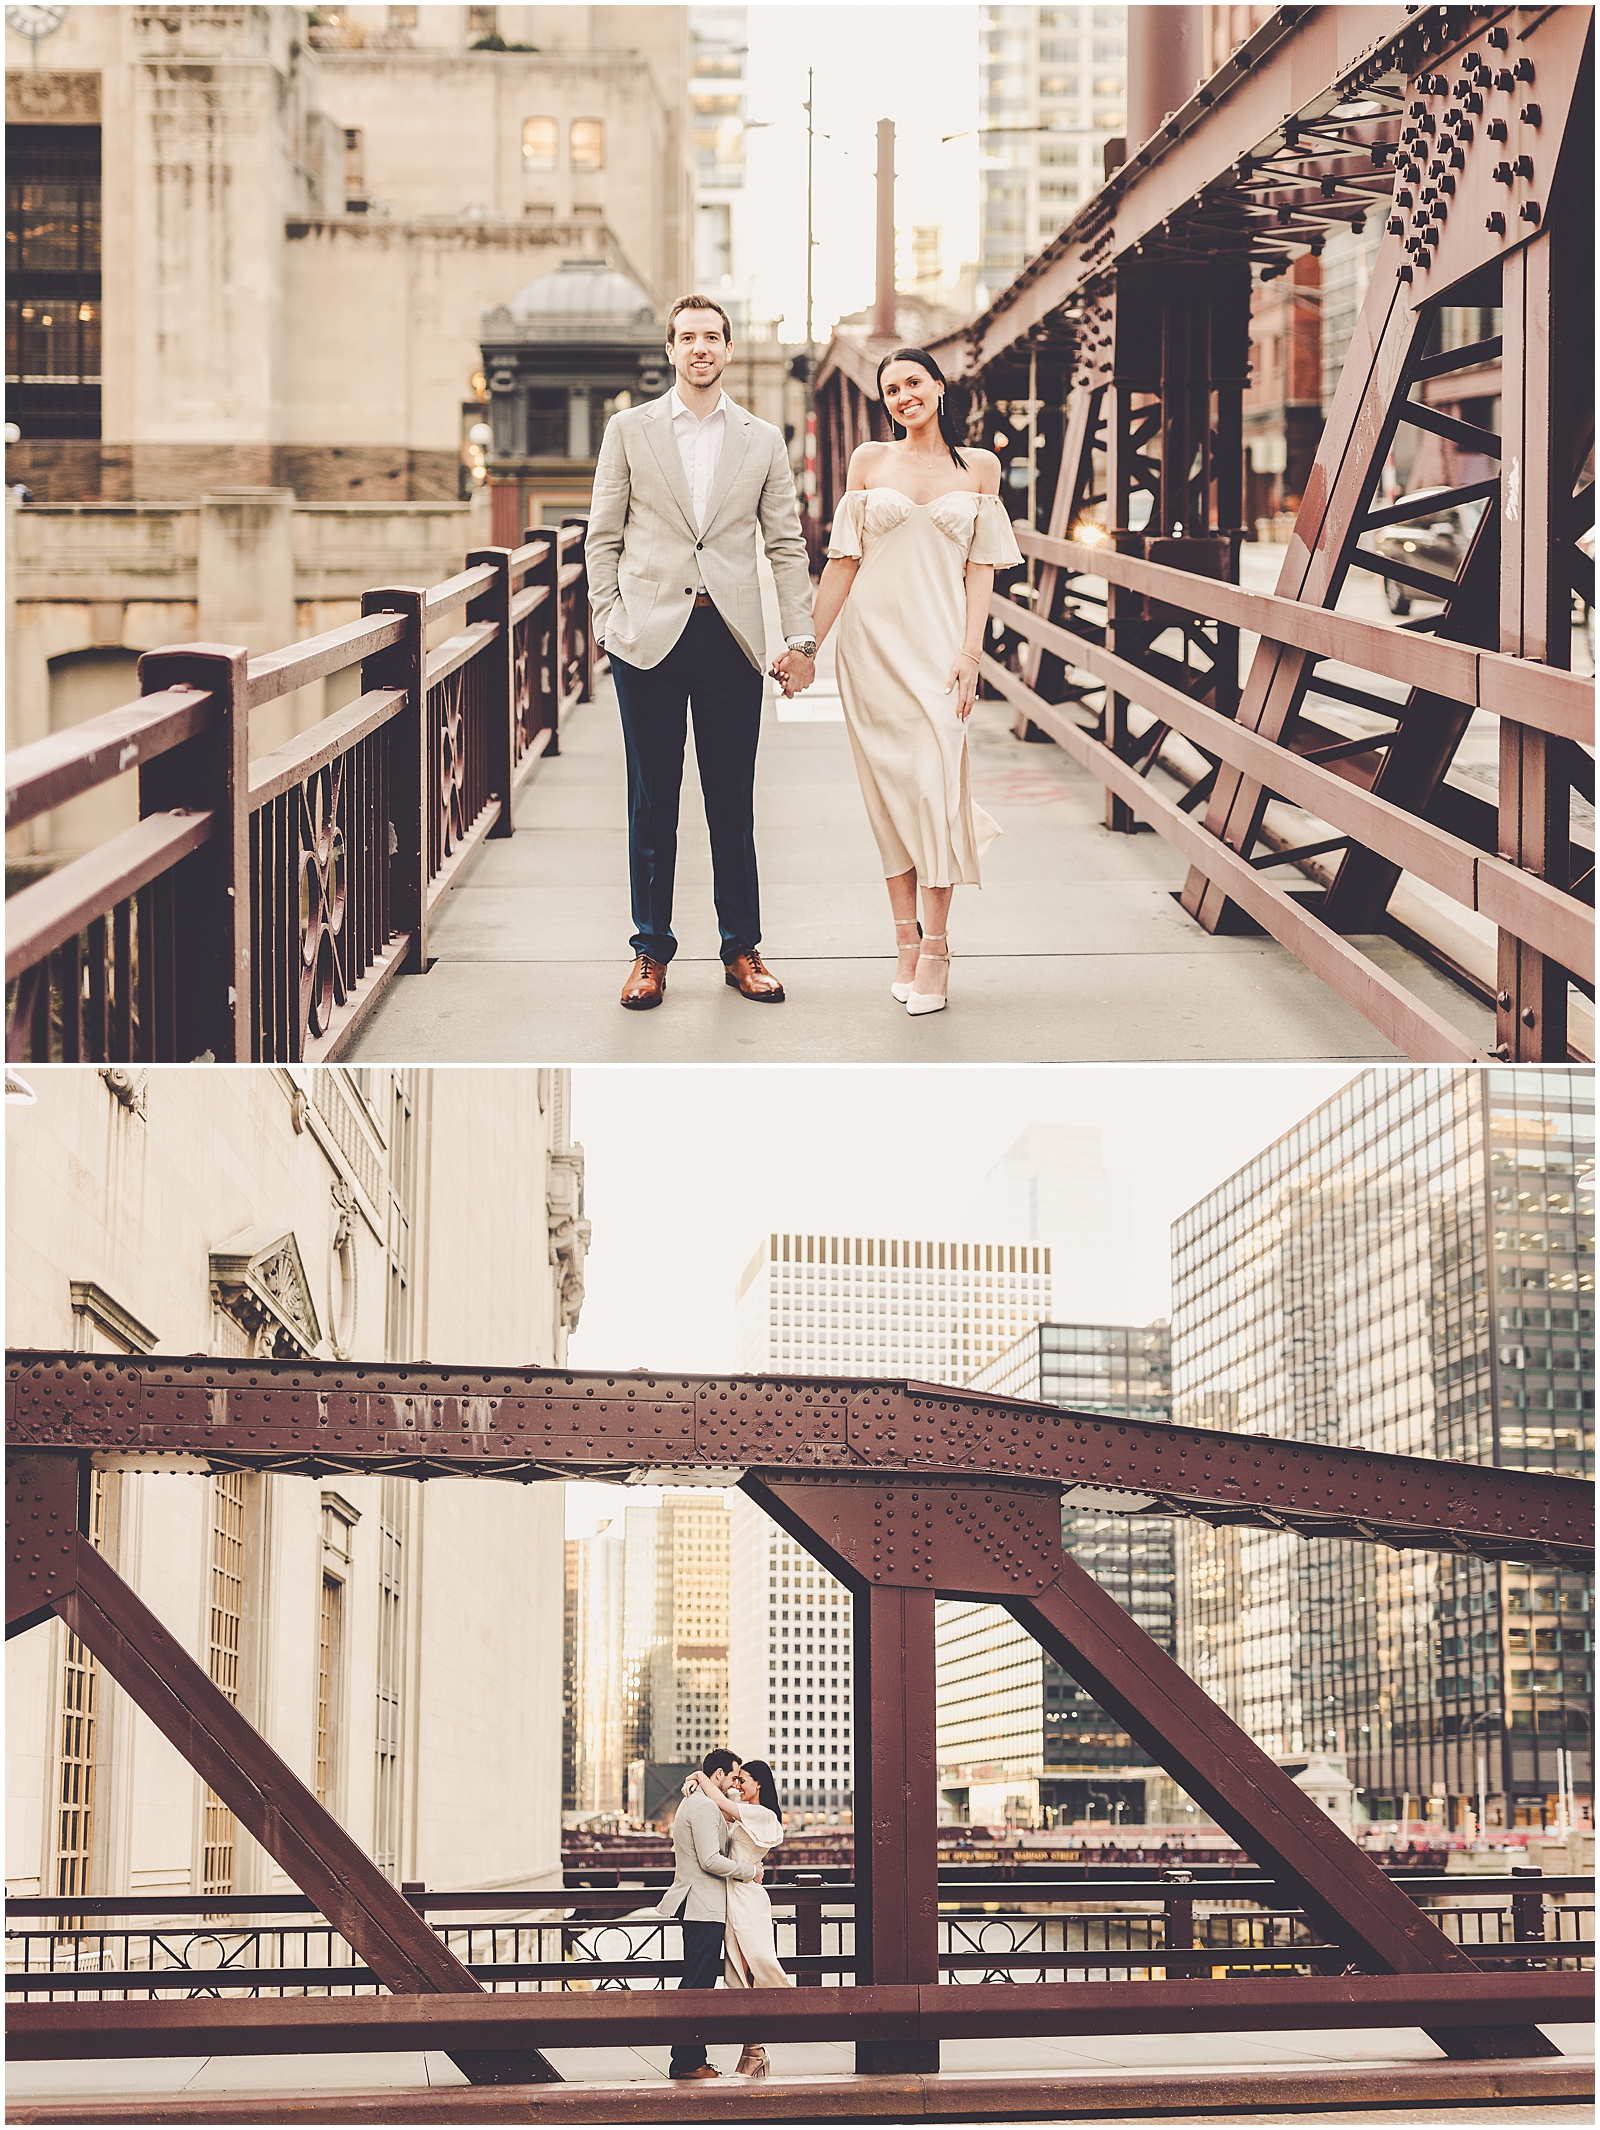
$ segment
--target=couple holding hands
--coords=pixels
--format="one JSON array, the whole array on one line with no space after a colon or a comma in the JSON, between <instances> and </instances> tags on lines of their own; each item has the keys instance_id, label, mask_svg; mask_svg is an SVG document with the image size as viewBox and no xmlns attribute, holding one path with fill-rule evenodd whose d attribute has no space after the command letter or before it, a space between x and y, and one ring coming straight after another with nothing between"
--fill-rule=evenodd
<instances>
[{"instance_id":1,"label":"couple holding hands","mask_svg":"<svg viewBox=\"0 0 1600 2130\"><path fill-rule=\"evenodd\" d=\"M728 1749L715 1749L684 1784L684 1800L673 1817L674 1879L654 1913L662 1918L681 1919L684 1949L682 1989L714 1989L720 1969L728 1987L782 1988L794 1986L776 1953L771 1902L762 1884L764 1856L783 1839L783 1820L773 1770L764 1760L742 1762ZM723 2075L709 2064L704 2044L684 2042L672 2046L669 2075L674 2079L708 2080ZM757 2078L769 2075L765 2048L746 2042L735 2075Z\"/></svg>"},{"instance_id":2,"label":"couple holding hands","mask_svg":"<svg viewBox=\"0 0 1600 2130\"><path fill-rule=\"evenodd\" d=\"M832 527L827 564L814 597L784 435L727 398L720 381L732 351L731 324L720 303L692 294L672 306L665 347L678 381L664 397L614 415L606 427L596 473L586 549L596 642L608 653L626 743L634 964L620 998L632 1010L660 1005L676 943L671 924L686 716L691 711L710 842L725 982L755 1002L782 1003L784 986L762 961L752 790L767 663L756 547L758 532L773 570L786 646L769 668L789 697L812 685L817 648L835 626L838 688L870 824L885 870L898 954L890 995L913 1016L941 1011L948 1001L948 909L955 885L979 885L980 854L1000 831L972 798L966 741L995 571L1022 561L999 491L1000 462L992 452L960 444L938 364L922 350L901 349L879 362L878 389L894 438L858 447Z\"/></svg>"}]
</instances>

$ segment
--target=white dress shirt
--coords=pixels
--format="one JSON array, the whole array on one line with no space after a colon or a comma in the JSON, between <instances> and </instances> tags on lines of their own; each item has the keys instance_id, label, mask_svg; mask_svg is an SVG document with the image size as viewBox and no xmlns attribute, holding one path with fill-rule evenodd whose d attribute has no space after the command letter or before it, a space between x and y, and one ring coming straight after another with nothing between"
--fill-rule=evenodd
<instances>
[{"instance_id":1,"label":"white dress shirt","mask_svg":"<svg viewBox=\"0 0 1600 2130\"><path fill-rule=\"evenodd\" d=\"M720 395L716 407L703 420L695 415L675 386L670 394L673 429L690 494L697 529L703 531L709 500L714 486L727 426L725 394ZM789 636L785 641L792 646L808 639ZM703 579L697 582L697 593L705 593Z\"/></svg>"},{"instance_id":2,"label":"white dress shirt","mask_svg":"<svg viewBox=\"0 0 1600 2130\"><path fill-rule=\"evenodd\" d=\"M689 490L697 528L702 531L716 475L727 425L725 396L720 395L713 411L703 419L696 416L675 387L670 395L673 428ZM704 581L697 583L697 591L704 592Z\"/></svg>"}]
</instances>

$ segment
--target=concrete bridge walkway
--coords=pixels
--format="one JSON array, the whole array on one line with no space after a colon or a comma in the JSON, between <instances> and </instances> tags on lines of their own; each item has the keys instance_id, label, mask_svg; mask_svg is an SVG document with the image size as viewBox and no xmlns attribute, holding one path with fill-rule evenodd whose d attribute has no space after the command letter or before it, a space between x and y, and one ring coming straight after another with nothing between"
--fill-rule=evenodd
<instances>
[{"instance_id":1,"label":"concrete bridge walkway","mask_svg":"<svg viewBox=\"0 0 1600 2130\"><path fill-rule=\"evenodd\" d=\"M610 682L569 719L559 759L541 763L516 801L517 836L484 844L434 916L428 974L394 981L363 1031L354 1056L379 1061L928 1062L1179 1060L1382 1060L1399 1054L1271 938L1210 938L1177 905L1186 865L1154 832L1116 836L1102 826L1102 788L1055 747L1014 740L1005 703L979 703L971 737L974 793L1004 831L985 859L985 889L953 897L950 1010L914 1022L889 998L893 938L877 854L865 819L826 646L816 688L786 704L770 682L758 766L756 809L766 959L787 985L785 1005L757 1006L724 985L711 895L709 850L691 745L685 768L675 922L680 944L663 1006L645 1013L622 1011L617 995L630 964L624 754ZM1492 1017L1392 941L1359 944L1457 1025L1492 1043Z\"/></svg>"}]
</instances>

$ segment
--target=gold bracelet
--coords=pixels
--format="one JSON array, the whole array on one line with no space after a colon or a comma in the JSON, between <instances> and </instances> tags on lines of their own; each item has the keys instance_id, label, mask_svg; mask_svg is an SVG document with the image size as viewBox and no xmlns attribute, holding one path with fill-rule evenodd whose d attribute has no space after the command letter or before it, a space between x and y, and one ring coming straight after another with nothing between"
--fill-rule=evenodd
<instances>
[{"instance_id":1,"label":"gold bracelet","mask_svg":"<svg viewBox=\"0 0 1600 2130\"><path fill-rule=\"evenodd\" d=\"M969 658L976 664L981 664L981 655L963 650L954 655L958 658Z\"/></svg>"}]
</instances>

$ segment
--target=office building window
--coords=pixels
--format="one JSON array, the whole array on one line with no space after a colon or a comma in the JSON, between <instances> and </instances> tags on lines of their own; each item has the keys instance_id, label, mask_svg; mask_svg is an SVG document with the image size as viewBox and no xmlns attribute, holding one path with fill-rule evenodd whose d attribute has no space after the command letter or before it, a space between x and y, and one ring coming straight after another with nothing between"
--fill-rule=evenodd
<instances>
[{"instance_id":1,"label":"office building window","mask_svg":"<svg viewBox=\"0 0 1600 2130\"><path fill-rule=\"evenodd\" d=\"M27 439L97 439L101 432L101 152L99 127L23 126L6 128L6 413Z\"/></svg>"},{"instance_id":2,"label":"office building window","mask_svg":"<svg viewBox=\"0 0 1600 2130\"><path fill-rule=\"evenodd\" d=\"M316 1792L319 1802L328 1806L332 1797L336 1750L337 1692L341 1654L343 1585L337 1577L323 1573L319 1631L316 1772Z\"/></svg>"},{"instance_id":3,"label":"office building window","mask_svg":"<svg viewBox=\"0 0 1600 2130\"><path fill-rule=\"evenodd\" d=\"M571 121L569 136L569 164L573 171L597 172L605 167L605 126L603 120L596 118L581 118Z\"/></svg>"},{"instance_id":4,"label":"office building window","mask_svg":"<svg viewBox=\"0 0 1600 2130\"><path fill-rule=\"evenodd\" d=\"M468 8L468 34L470 43L494 36L497 32L497 8L493 6L474 6Z\"/></svg>"},{"instance_id":5,"label":"office building window","mask_svg":"<svg viewBox=\"0 0 1600 2130\"><path fill-rule=\"evenodd\" d=\"M388 1285L386 1303L386 1354L391 1360L409 1360L412 1331L411 1263L417 1163L416 1128L417 1083L414 1069L398 1069L392 1074L388 1155Z\"/></svg>"},{"instance_id":6,"label":"office building window","mask_svg":"<svg viewBox=\"0 0 1600 2130\"><path fill-rule=\"evenodd\" d=\"M559 145L557 120L553 117L537 116L524 119L522 133L522 156L524 169L531 172L554 172L558 167Z\"/></svg>"},{"instance_id":7,"label":"office building window","mask_svg":"<svg viewBox=\"0 0 1600 2130\"><path fill-rule=\"evenodd\" d=\"M376 1700L376 1766L373 1858L391 1881L398 1876L402 1801L402 1731L405 1648L405 1596L407 1481L387 1475L381 1481L379 1541L379 1607Z\"/></svg>"},{"instance_id":8,"label":"office building window","mask_svg":"<svg viewBox=\"0 0 1600 2130\"><path fill-rule=\"evenodd\" d=\"M213 1477L208 1654L208 1670L211 1680L231 1703L238 1706L243 1614L244 1474L235 1472ZM202 1893L226 1895L234 1891L236 1825L233 1811L207 1785L203 1805Z\"/></svg>"},{"instance_id":9,"label":"office building window","mask_svg":"<svg viewBox=\"0 0 1600 2130\"><path fill-rule=\"evenodd\" d=\"M93 1819L95 1740L98 1662L74 1633L65 1636L60 1699L61 1718L58 1798L56 1892L60 1895L87 1893L90 1888ZM91 1477L90 1540L97 1548L103 1543L105 1475L95 1471Z\"/></svg>"}]
</instances>

